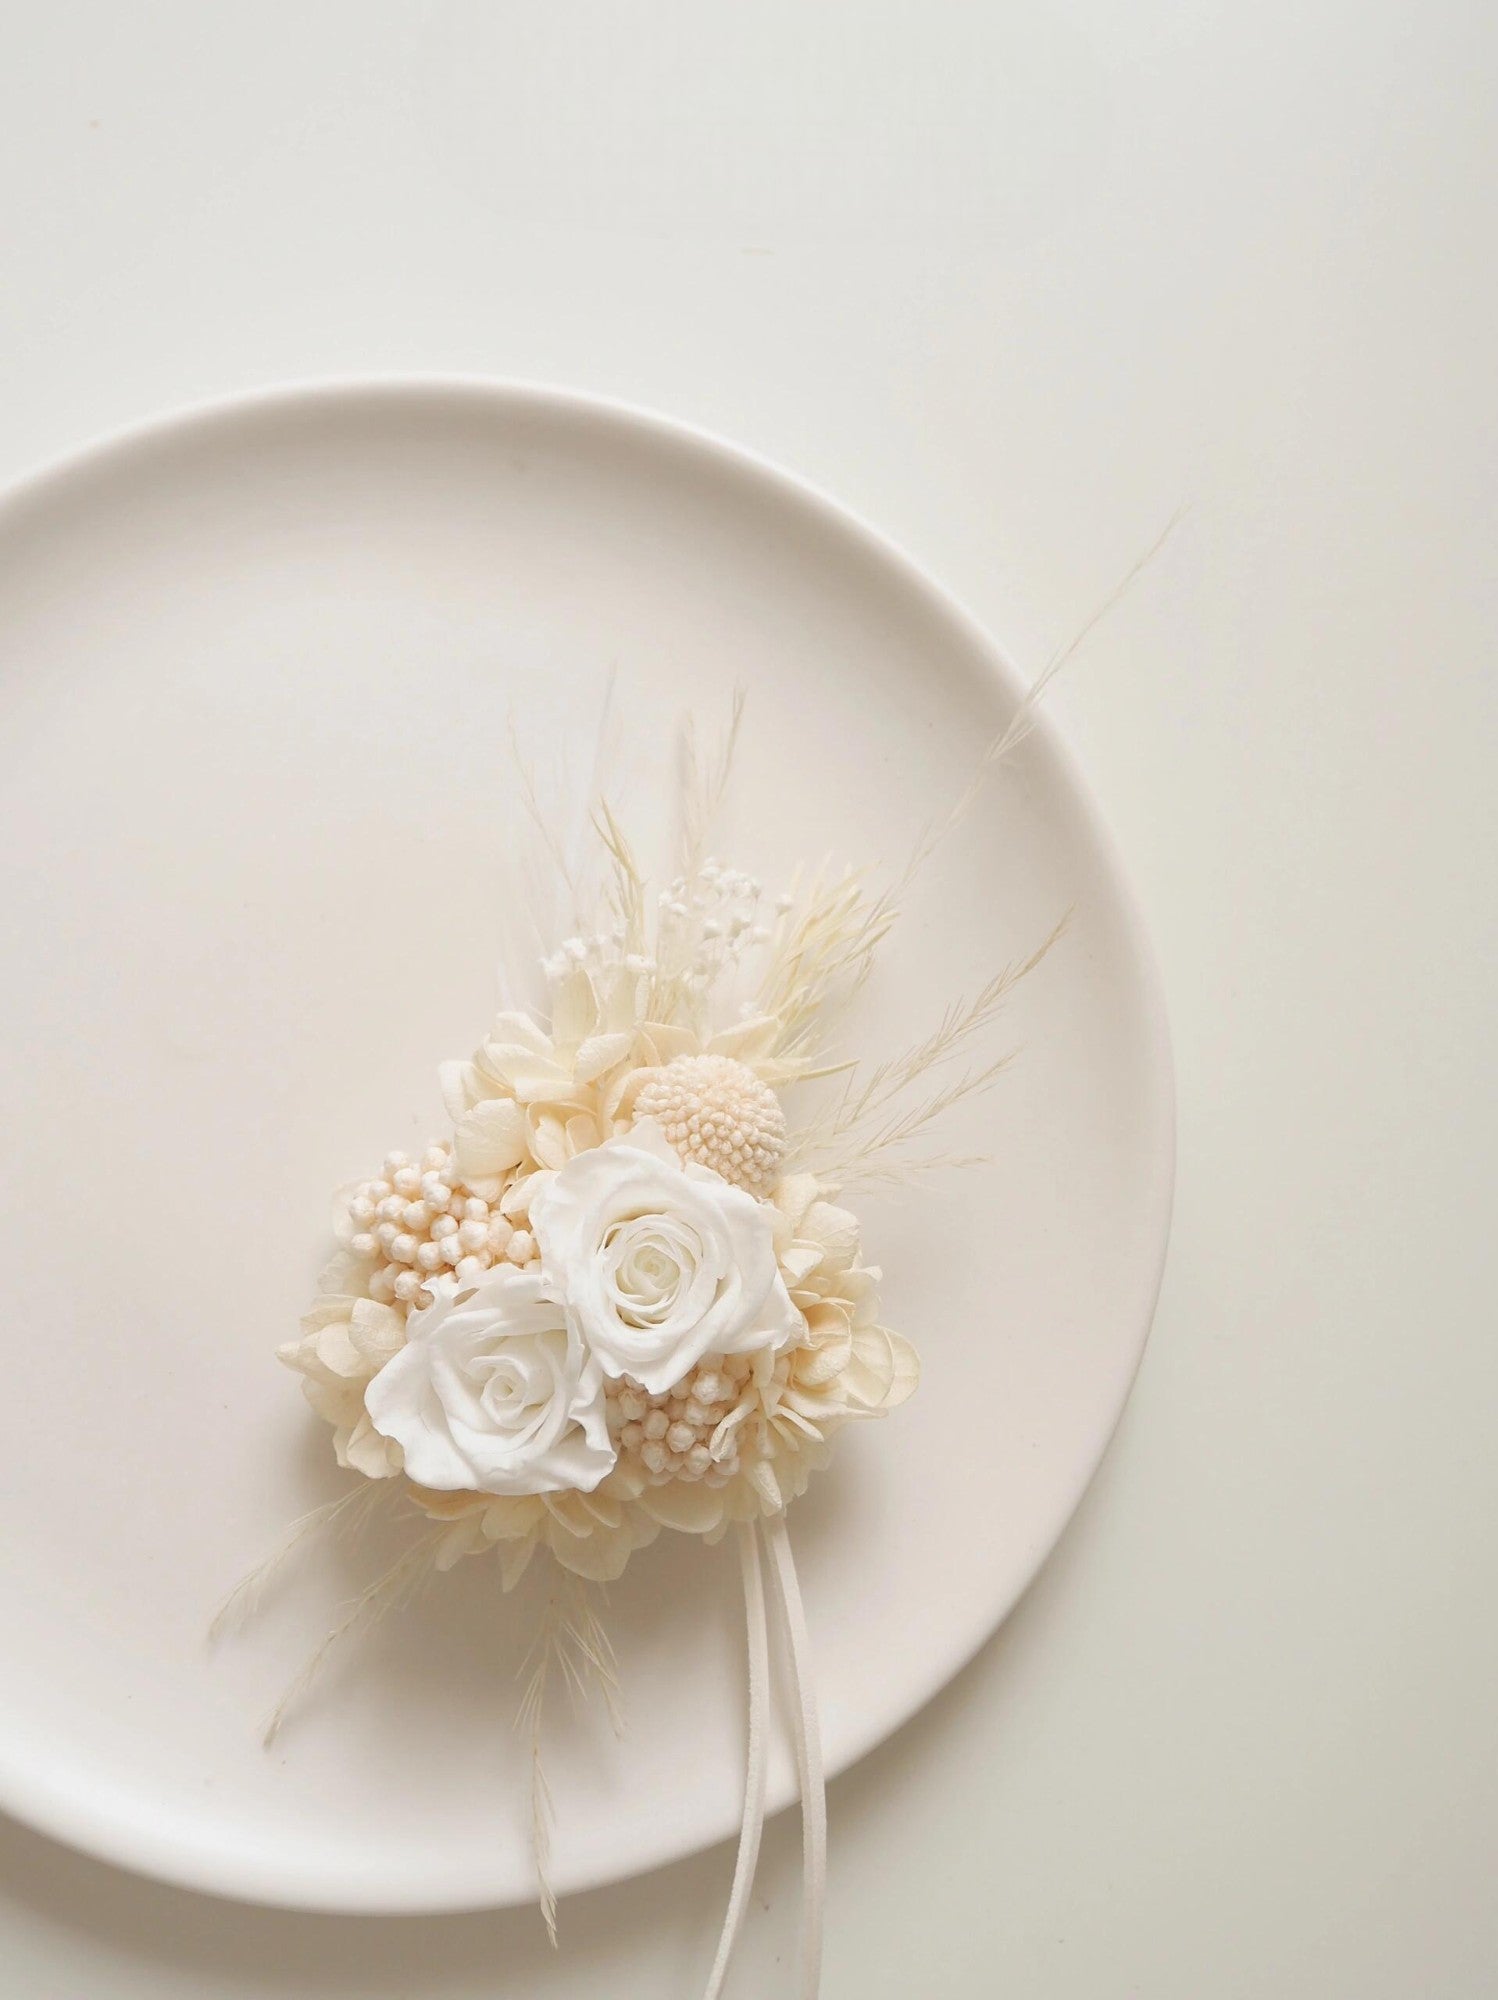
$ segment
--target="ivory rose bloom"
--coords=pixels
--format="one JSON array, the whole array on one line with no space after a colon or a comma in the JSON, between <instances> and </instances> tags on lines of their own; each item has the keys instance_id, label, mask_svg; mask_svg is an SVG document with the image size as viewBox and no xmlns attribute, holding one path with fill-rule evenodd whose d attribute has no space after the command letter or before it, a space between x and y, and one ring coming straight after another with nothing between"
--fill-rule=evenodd
<instances>
[{"instance_id":1,"label":"ivory rose bloom","mask_svg":"<svg viewBox=\"0 0 1498 2000\"><path fill-rule=\"evenodd\" d=\"M591 1492L612 1468L617 1454L608 1434L600 1373L558 1305L546 1299L539 1276L501 1267L488 1271L470 1288L446 1292L407 1321L407 1342L367 1385L364 1404L375 1430L402 1446L406 1475L428 1489L520 1496L574 1489Z\"/></svg>"},{"instance_id":2,"label":"ivory rose bloom","mask_svg":"<svg viewBox=\"0 0 1498 2000\"><path fill-rule=\"evenodd\" d=\"M741 1355L782 1348L804 1328L777 1269L774 1210L697 1163L682 1164L657 1127L643 1119L627 1135L575 1156L540 1185L531 1197L530 1216L547 1290L565 1303L569 1326L610 1379L629 1375L650 1394L661 1394L688 1374L706 1354Z\"/></svg>"}]
</instances>

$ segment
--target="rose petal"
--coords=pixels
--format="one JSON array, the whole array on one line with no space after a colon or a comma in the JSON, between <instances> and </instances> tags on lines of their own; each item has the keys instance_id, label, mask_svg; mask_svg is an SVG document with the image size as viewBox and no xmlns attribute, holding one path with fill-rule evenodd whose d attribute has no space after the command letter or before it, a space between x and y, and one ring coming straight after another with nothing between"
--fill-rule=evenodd
<instances>
[{"instance_id":1,"label":"rose petal","mask_svg":"<svg viewBox=\"0 0 1498 2000\"><path fill-rule=\"evenodd\" d=\"M365 1408L376 1433L400 1446L410 1479L435 1492L463 1491L509 1496L553 1494L572 1501L599 1484L617 1460L608 1435L600 1375L555 1302L547 1298L538 1277L505 1265L491 1270L460 1290L447 1290L405 1322L405 1341L364 1388ZM371 1339L383 1331L371 1322Z\"/></svg>"},{"instance_id":2,"label":"rose petal","mask_svg":"<svg viewBox=\"0 0 1498 2000\"><path fill-rule=\"evenodd\" d=\"M775 1264L774 1210L695 1162L684 1167L656 1125L641 1119L628 1135L566 1160L530 1199L529 1214L550 1294L564 1302L570 1322L609 1376L632 1376L653 1394L679 1381L708 1352L760 1355L780 1350L804 1329ZM538 1129L532 1148L549 1166L548 1134Z\"/></svg>"}]
</instances>

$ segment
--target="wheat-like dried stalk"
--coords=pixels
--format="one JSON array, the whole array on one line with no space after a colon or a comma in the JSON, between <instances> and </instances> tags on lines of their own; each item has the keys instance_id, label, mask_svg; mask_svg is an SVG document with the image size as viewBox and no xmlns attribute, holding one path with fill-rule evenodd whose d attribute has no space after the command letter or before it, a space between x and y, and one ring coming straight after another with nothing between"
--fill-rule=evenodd
<instances>
[{"instance_id":1,"label":"wheat-like dried stalk","mask_svg":"<svg viewBox=\"0 0 1498 2000\"><path fill-rule=\"evenodd\" d=\"M512 712L509 719L511 758L515 773L519 799L530 828L555 870L559 881L568 893L576 914L580 901L580 891L575 871L539 798L534 770L520 744L518 720Z\"/></svg>"},{"instance_id":2,"label":"wheat-like dried stalk","mask_svg":"<svg viewBox=\"0 0 1498 2000\"><path fill-rule=\"evenodd\" d=\"M612 915L623 933L625 952L632 954L644 954L646 940L645 879L628 840L609 801L600 796L592 815L592 827L609 860L610 872L605 897Z\"/></svg>"},{"instance_id":3,"label":"wheat-like dried stalk","mask_svg":"<svg viewBox=\"0 0 1498 2000\"><path fill-rule=\"evenodd\" d=\"M537 952L544 955L560 942L556 932L560 913L543 900L543 890L562 893L567 922L574 931L584 932L594 927L599 886L589 866L590 855L582 834L603 808L613 769L618 761L620 727L616 694L616 673L609 672L593 743L593 758L580 812L550 813L542 799L535 769L521 744L518 718L512 709L508 719L509 746L522 825L512 839L517 863L514 873L521 889ZM568 776L565 766L556 775L559 789Z\"/></svg>"},{"instance_id":4,"label":"wheat-like dried stalk","mask_svg":"<svg viewBox=\"0 0 1498 2000\"><path fill-rule=\"evenodd\" d=\"M584 795L586 809L591 814L610 791L620 754L621 722L617 698L617 669L611 667L607 675L598 724L594 738L594 754L587 789Z\"/></svg>"},{"instance_id":5,"label":"wheat-like dried stalk","mask_svg":"<svg viewBox=\"0 0 1498 2000\"><path fill-rule=\"evenodd\" d=\"M676 861L678 874L690 879L706 860L711 837L726 796L736 755L746 698L743 688L735 689L729 723L713 757L704 764L693 719L689 714L681 729L679 753L681 787Z\"/></svg>"},{"instance_id":6,"label":"wheat-like dried stalk","mask_svg":"<svg viewBox=\"0 0 1498 2000\"><path fill-rule=\"evenodd\" d=\"M516 1726L528 1736L531 1768L532 1847L539 1906L553 1949L557 1944L557 1900L549 1878L555 1807L543 1763L542 1744L546 1695L556 1658L560 1618L557 1589L553 1582L535 1638L526 1656L527 1678L516 1711Z\"/></svg>"},{"instance_id":7,"label":"wheat-like dried stalk","mask_svg":"<svg viewBox=\"0 0 1498 2000\"><path fill-rule=\"evenodd\" d=\"M812 1060L835 1017L867 980L876 952L898 917L892 894L868 897L861 876L852 870L833 877L824 864L804 890L793 884L791 908L781 917L771 941L754 1009L782 1023L774 1054Z\"/></svg>"},{"instance_id":8,"label":"wheat-like dried stalk","mask_svg":"<svg viewBox=\"0 0 1498 2000\"><path fill-rule=\"evenodd\" d=\"M950 1110L989 1089L1013 1059L1009 1053L943 1084L921 1102L901 1107L909 1092L968 1048L993 1025L1016 986L1038 967L1065 931L1065 917L1023 961L1001 968L971 1000L949 1008L933 1031L910 1048L881 1062L861 1078L856 1068L846 1078L842 1090L794 1142L791 1155L795 1165L843 1187L891 1179L958 1163L952 1155L909 1157L907 1148Z\"/></svg>"},{"instance_id":9,"label":"wheat-like dried stalk","mask_svg":"<svg viewBox=\"0 0 1498 2000\"><path fill-rule=\"evenodd\" d=\"M617 1664L612 1646L585 1581L555 1565L540 1624L521 1667L524 1683L516 1715L517 1725L528 1737L531 1766L532 1846L538 1887L538 1902L552 1946L557 1944L557 1900L549 1878L555 1803L544 1771L543 1740L546 1700L554 1675L559 1675L575 1702L599 1692L616 1733L622 1729Z\"/></svg>"},{"instance_id":10,"label":"wheat-like dried stalk","mask_svg":"<svg viewBox=\"0 0 1498 2000\"><path fill-rule=\"evenodd\" d=\"M819 1178L842 1190L877 1185L903 1185L920 1174L935 1169L980 1164L983 1156L944 1154L913 1156L906 1150L952 1109L989 1091L1013 1060L1013 1052L1009 1052L941 1087L928 1098L894 1115L884 1124L820 1158L814 1168Z\"/></svg>"},{"instance_id":11,"label":"wheat-like dried stalk","mask_svg":"<svg viewBox=\"0 0 1498 2000\"><path fill-rule=\"evenodd\" d=\"M343 1617L331 1627L288 1685L264 1729L263 1741L267 1747L273 1742L292 1708L311 1688L333 1651L347 1638L370 1633L395 1609L408 1603L434 1569L437 1552L446 1532L446 1526L418 1540L353 1600Z\"/></svg>"},{"instance_id":12,"label":"wheat-like dried stalk","mask_svg":"<svg viewBox=\"0 0 1498 2000\"><path fill-rule=\"evenodd\" d=\"M210 1642L241 1626L259 1610L265 1591L296 1551L314 1537L336 1529L340 1536L352 1537L360 1531L385 1495L383 1482L361 1480L356 1487L306 1513L292 1524L280 1544L238 1583L220 1605L207 1630Z\"/></svg>"},{"instance_id":13,"label":"wheat-like dried stalk","mask_svg":"<svg viewBox=\"0 0 1498 2000\"><path fill-rule=\"evenodd\" d=\"M1147 549L1138 558L1111 591L1063 646L1054 652L1026 692L1005 728L997 734L980 758L964 790L944 818L927 829L915 847L895 893L900 894L971 809L991 773L1019 747L1034 729L1042 700L1057 675L1071 662L1100 623L1113 611L1160 552L1188 511L1188 503L1182 503Z\"/></svg>"},{"instance_id":14,"label":"wheat-like dried stalk","mask_svg":"<svg viewBox=\"0 0 1498 2000\"><path fill-rule=\"evenodd\" d=\"M851 872L833 881L821 870L776 928L759 995L757 1010L785 1022L776 1055L813 1057L824 1046L829 1024L861 988L914 880L974 805L988 779L1030 734L1048 686L1159 553L1186 511L1182 507L1066 645L1055 653L1027 692L1009 722L987 747L950 812L920 836L896 882L876 897L867 896L860 877ZM843 1185L901 1179L936 1166L956 1164L953 1155L910 1157L905 1149L947 1110L989 1088L1007 1064L1004 1058L945 1086L923 1104L879 1121L903 1093L989 1026L1012 988L1041 962L1064 928L1064 921L1021 965L1003 970L970 1003L951 1010L925 1042L879 1066L861 1083L851 1076L840 1098L799 1137L793 1161Z\"/></svg>"},{"instance_id":15,"label":"wheat-like dried stalk","mask_svg":"<svg viewBox=\"0 0 1498 2000\"><path fill-rule=\"evenodd\" d=\"M678 879L689 883L705 865L712 835L726 798L737 753L746 698L743 688L735 690L728 725L713 755L705 760L699 745L694 718L690 714L682 721L677 744L678 781L677 822L674 859ZM693 989L688 977L692 946L684 933L672 951L666 932L657 928L648 1012L652 1020L702 1028L705 1020L705 995Z\"/></svg>"}]
</instances>

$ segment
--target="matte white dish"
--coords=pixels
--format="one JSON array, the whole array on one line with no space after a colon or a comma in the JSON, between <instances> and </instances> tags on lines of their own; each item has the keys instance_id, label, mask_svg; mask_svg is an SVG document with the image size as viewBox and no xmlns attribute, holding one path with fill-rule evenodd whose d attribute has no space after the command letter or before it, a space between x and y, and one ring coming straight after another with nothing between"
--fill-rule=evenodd
<instances>
[{"instance_id":1,"label":"matte white dish","mask_svg":"<svg viewBox=\"0 0 1498 2000\"><path fill-rule=\"evenodd\" d=\"M468 1561L332 1669L268 1755L256 1724L379 1549L316 1552L291 1571L247 1636L209 1654L202 1635L216 1601L301 1511L341 1489L326 1437L271 1351L294 1327L323 1254L329 1191L439 1128L435 1063L476 1043L498 994L510 715L541 766L594 725L610 672L646 744L623 804L653 825L669 721L689 706L710 723L742 683L750 698L727 852L771 882L803 854L898 866L1014 708L1018 686L991 642L909 561L830 502L745 454L652 417L548 391L474 383L397 383L285 392L171 420L92 450L16 491L0 508L0 915L7 976L0 991L0 1267L9 1273L0 1458L0 1805L83 1848L179 1882L256 1900L329 1909L430 1910L520 1902L532 1894L526 1761L510 1727L530 1605L502 1598L491 1566ZM901 1043L1071 911L1069 934L1013 1000L1007 1036L1020 1058L953 1137L993 1160L913 1194L862 1202L868 1248L886 1269L886 1317L918 1344L926 1374L913 1403L854 1435L791 1518L805 1583L830 1769L845 1767L929 1699L1001 1621L1053 1544L1103 1453L1143 1348L1163 1261L1173 1167L1170 1056L1151 956L1116 857L1072 762L1042 723L923 873L850 1038L876 1054ZM742 1748L740 1622L733 1555L666 1534L610 1593L630 1727L557 1706L549 1738L559 1889L627 1876L728 1835L736 1824ZM781 1745L771 1803L792 1789Z\"/></svg>"}]
</instances>

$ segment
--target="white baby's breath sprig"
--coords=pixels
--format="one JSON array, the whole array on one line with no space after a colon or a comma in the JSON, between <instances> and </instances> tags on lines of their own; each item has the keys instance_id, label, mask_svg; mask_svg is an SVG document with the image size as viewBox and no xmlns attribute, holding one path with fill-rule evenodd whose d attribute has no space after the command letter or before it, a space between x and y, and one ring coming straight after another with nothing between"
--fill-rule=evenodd
<instances>
[{"instance_id":1,"label":"white baby's breath sprig","mask_svg":"<svg viewBox=\"0 0 1498 2000\"><path fill-rule=\"evenodd\" d=\"M735 974L749 950L768 941L769 931L759 918L764 889L753 877L708 858L689 876L678 876L657 897L656 944L656 973L652 991L652 1015L663 1020L687 1022L700 1028L707 1024L712 1003Z\"/></svg>"}]
</instances>

